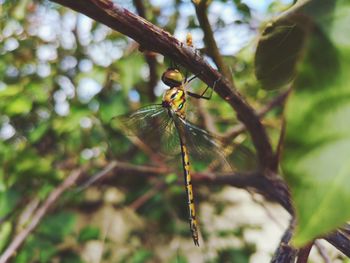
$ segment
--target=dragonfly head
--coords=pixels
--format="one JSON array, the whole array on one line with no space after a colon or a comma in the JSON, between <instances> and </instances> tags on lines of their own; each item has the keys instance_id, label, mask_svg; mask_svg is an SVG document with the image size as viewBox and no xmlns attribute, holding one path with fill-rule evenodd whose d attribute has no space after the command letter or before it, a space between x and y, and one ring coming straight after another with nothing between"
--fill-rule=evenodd
<instances>
[{"instance_id":1,"label":"dragonfly head","mask_svg":"<svg viewBox=\"0 0 350 263\"><path fill-rule=\"evenodd\" d=\"M163 107L170 109L174 112L179 116L184 118L185 114L185 103L186 101L185 94L184 90L182 86L178 86L180 87L175 87L171 88L164 93L163 99L162 103Z\"/></svg>"},{"instance_id":2,"label":"dragonfly head","mask_svg":"<svg viewBox=\"0 0 350 263\"><path fill-rule=\"evenodd\" d=\"M163 73L162 78L163 83L170 87L170 88L175 87L181 86L184 83L185 79L184 77L178 69L173 68L169 68Z\"/></svg>"}]
</instances>

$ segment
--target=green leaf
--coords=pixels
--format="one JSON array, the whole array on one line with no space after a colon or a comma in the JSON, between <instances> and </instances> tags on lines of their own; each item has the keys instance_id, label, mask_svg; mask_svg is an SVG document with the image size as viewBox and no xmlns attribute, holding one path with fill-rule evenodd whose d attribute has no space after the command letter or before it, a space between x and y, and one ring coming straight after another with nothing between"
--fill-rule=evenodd
<instances>
[{"instance_id":1,"label":"green leaf","mask_svg":"<svg viewBox=\"0 0 350 263\"><path fill-rule=\"evenodd\" d=\"M41 123L31 131L28 137L28 138L31 143L35 143L39 141L43 136L50 128L51 123L48 121L46 121Z\"/></svg>"},{"instance_id":2,"label":"green leaf","mask_svg":"<svg viewBox=\"0 0 350 263\"><path fill-rule=\"evenodd\" d=\"M122 115L120 114L125 114L126 105L125 100L121 95L121 93L115 93L109 97L102 100L101 101L100 108L99 112L101 120L106 123L110 123L112 118L115 116Z\"/></svg>"},{"instance_id":3,"label":"green leaf","mask_svg":"<svg viewBox=\"0 0 350 263\"><path fill-rule=\"evenodd\" d=\"M28 97L24 96L19 96L21 97L13 98L13 100L7 106L7 107L5 111L8 115L12 116L13 115L24 114L29 113L32 107L32 102Z\"/></svg>"},{"instance_id":4,"label":"green leaf","mask_svg":"<svg viewBox=\"0 0 350 263\"><path fill-rule=\"evenodd\" d=\"M12 226L11 222L7 221L5 222L3 222L0 226L0 251L3 251L3 249L6 245L11 235L12 227Z\"/></svg>"},{"instance_id":5,"label":"green leaf","mask_svg":"<svg viewBox=\"0 0 350 263\"><path fill-rule=\"evenodd\" d=\"M296 88L288 102L286 110L287 125L285 151L282 165L284 174L290 185L298 222L293 242L297 246L302 246L317 237L326 234L340 226L350 219L350 211L348 207L350 200L350 124L349 120L350 112L350 90L349 86L350 76L350 38L348 34L339 38L339 28L345 28L350 14L350 2L342 0L336 1L311 1L309 5L303 8L304 16L314 23L309 33L304 52L305 56L299 67L298 76L295 83ZM329 8L335 4L335 8Z\"/></svg>"},{"instance_id":6,"label":"green leaf","mask_svg":"<svg viewBox=\"0 0 350 263\"><path fill-rule=\"evenodd\" d=\"M41 235L45 236L51 240L56 242L60 242L63 241L64 237L72 232L74 227L76 218L75 219L75 214L68 212L62 212L46 217L45 219L38 229L38 233Z\"/></svg>"},{"instance_id":7,"label":"green leaf","mask_svg":"<svg viewBox=\"0 0 350 263\"><path fill-rule=\"evenodd\" d=\"M13 210L17 203L20 197L20 195L18 192L11 189L8 190L4 192L0 192L0 218L1 218L7 215Z\"/></svg>"},{"instance_id":8,"label":"green leaf","mask_svg":"<svg viewBox=\"0 0 350 263\"><path fill-rule=\"evenodd\" d=\"M78 241L81 242L85 242L89 240L91 240L98 239L100 234L100 230L98 228L90 226L88 226L84 228L80 231L78 238Z\"/></svg>"},{"instance_id":9,"label":"green leaf","mask_svg":"<svg viewBox=\"0 0 350 263\"><path fill-rule=\"evenodd\" d=\"M258 44L255 56L255 73L257 80L261 83L263 88L268 90L275 89L283 86L292 80L295 74L296 65L301 53L305 38L305 32L301 25L296 24L293 20L283 20L268 24L264 30Z\"/></svg>"},{"instance_id":10,"label":"green leaf","mask_svg":"<svg viewBox=\"0 0 350 263\"><path fill-rule=\"evenodd\" d=\"M23 89L18 85L10 85L5 88L6 89L0 90L0 98L1 100L8 99L19 94Z\"/></svg>"},{"instance_id":11,"label":"green leaf","mask_svg":"<svg viewBox=\"0 0 350 263\"><path fill-rule=\"evenodd\" d=\"M139 249L132 257L129 262L136 263L140 263L145 262L151 259L152 257L152 252L144 249Z\"/></svg>"},{"instance_id":12,"label":"green leaf","mask_svg":"<svg viewBox=\"0 0 350 263\"><path fill-rule=\"evenodd\" d=\"M335 1L321 0L316 2L311 0L302 0L276 19L267 23L259 40L255 56L255 73L256 77L261 84L263 88L268 90L280 88L292 81L296 75L297 65L302 57L306 42L314 25L321 27L325 30L329 25L329 18L328 14L334 9ZM307 19L311 16L311 20Z\"/></svg>"},{"instance_id":13,"label":"green leaf","mask_svg":"<svg viewBox=\"0 0 350 263\"><path fill-rule=\"evenodd\" d=\"M118 61L118 66L120 73L120 81L119 81L124 91L125 90L129 90L134 87L134 86L137 82L141 80L141 70L144 62L142 56L136 55L132 55L123 58Z\"/></svg>"}]
</instances>

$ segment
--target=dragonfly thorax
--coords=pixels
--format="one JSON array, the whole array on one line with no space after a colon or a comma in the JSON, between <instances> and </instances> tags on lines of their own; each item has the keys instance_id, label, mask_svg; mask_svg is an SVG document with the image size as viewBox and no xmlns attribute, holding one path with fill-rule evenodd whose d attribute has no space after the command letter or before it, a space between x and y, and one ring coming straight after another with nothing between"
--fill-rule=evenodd
<instances>
[{"instance_id":1,"label":"dragonfly thorax","mask_svg":"<svg viewBox=\"0 0 350 263\"><path fill-rule=\"evenodd\" d=\"M173 87L168 90L164 93L162 105L164 107L169 109L176 113L179 117L185 118L185 102L186 104L185 92L182 86L178 87Z\"/></svg>"}]
</instances>

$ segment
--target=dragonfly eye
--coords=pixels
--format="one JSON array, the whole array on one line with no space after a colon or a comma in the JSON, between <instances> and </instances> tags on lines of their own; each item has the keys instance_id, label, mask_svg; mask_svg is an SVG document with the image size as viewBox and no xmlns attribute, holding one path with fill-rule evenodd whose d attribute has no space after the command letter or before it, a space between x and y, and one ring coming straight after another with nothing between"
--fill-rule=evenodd
<instances>
[{"instance_id":1,"label":"dragonfly eye","mask_svg":"<svg viewBox=\"0 0 350 263\"><path fill-rule=\"evenodd\" d=\"M170 68L164 72L162 76L162 80L167 86L172 87L176 87L181 85L184 80L184 78L183 76L178 69L174 69Z\"/></svg>"},{"instance_id":2,"label":"dragonfly eye","mask_svg":"<svg viewBox=\"0 0 350 263\"><path fill-rule=\"evenodd\" d=\"M178 93L179 92L176 92L174 93L170 96L171 101L172 100L174 100L176 96Z\"/></svg>"}]
</instances>

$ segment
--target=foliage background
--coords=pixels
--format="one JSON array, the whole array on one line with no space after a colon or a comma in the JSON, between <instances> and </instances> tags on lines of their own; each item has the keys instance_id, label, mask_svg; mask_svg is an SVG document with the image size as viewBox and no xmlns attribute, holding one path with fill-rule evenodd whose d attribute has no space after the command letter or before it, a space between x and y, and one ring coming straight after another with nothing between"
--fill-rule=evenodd
<instances>
[{"instance_id":1,"label":"foliage background","mask_svg":"<svg viewBox=\"0 0 350 263\"><path fill-rule=\"evenodd\" d=\"M175 170L171 173L148 176L127 168L106 180L84 187L84 182L93 177L112 160L136 166L151 164L151 156L139 149L139 145L125 137L122 131L114 129L110 124L111 117L129 112L145 105L159 101L165 87L158 81L150 81L151 76L159 80L162 73L170 63L160 55L151 54L156 70L150 73L147 58L130 39L86 17L51 2L22 0L12 1L0 0L1 21L0 28L0 196L0 249L4 249L8 243L26 224L35 210L55 187L75 169L85 168L84 180L75 188L65 194L54 209L27 240L15 258L16 262L187 262L268 262L288 222L289 216L277 206L263 203L261 197L227 187L195 186L196 200L200 203L199 210L203 246L198 249L194 247L189 235L181 176L179 181ZM290 1L212 1L208 13L220 51L234 76L236 86L254 108L260 109L278 94L279 90L268 91L262 88L263 83L257 81L254 75L254 53L261 30L268 20L290 6ZM201 49L203 34L196 18L194 7L190 1L175 1L165 4L160 1L145 1L145 15L148 20L184 40L187 32L192 32L195 47ZM211 131L223 134L238 123L229 107L214 95L210 102L198 104L192 116L198 125L205 126L208 117L215 125L210 126ZM277 145L281 124L280 107L271 111L264 120L273 144ZM236 140L252 150L248 134L242 133ZM127 9L137 12L131 1L118 1ZM192 86L199 88L205 85L198 80ZM335 253L332 259L343 258Z\"/></svg>"}]
</instances>

